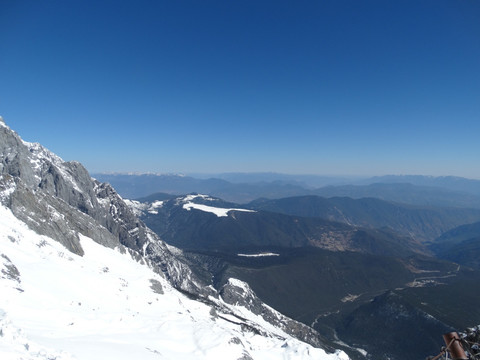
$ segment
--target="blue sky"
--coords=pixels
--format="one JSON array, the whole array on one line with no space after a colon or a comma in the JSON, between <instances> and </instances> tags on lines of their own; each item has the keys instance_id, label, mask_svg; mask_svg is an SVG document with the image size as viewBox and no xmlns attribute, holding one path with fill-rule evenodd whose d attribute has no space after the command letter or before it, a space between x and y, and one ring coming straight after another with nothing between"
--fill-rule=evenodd
<instances>
[{"instance_id":1,"label":"blue sky","mask_svg":"<svg viewBox=\"0 0 480 360\"><path fill-rule=\"evenodd\" d=\"M431 175L455 175L480 179L480 2L471 0L287 1L231 0L209 1L43 1L1 0L0 5L0 112L7 124L26 140L39 142L65 159L81 161L91 172L113 171L194 172L272 172L344 175L422 174Z\"/></svg>"}]
</instances>

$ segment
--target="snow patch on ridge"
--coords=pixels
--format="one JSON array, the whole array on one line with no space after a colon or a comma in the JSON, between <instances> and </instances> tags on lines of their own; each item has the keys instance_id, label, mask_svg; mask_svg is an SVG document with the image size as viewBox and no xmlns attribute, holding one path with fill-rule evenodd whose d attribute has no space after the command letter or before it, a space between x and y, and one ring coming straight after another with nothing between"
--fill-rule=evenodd
<instances>
[{"instance_id":1,"label":"snow patch on ridge","mask_svg":"<svg viewBox=\"0 0 480 360\"><path fill-rule=\"evenodd\" d=\"M202 204L198 204L191 201L197 198L201 198L207 200L215 200L205 195L189 195L183 198L184 205L183 203L183 208L189 211L192 209L200 210L206 212L212 213L219 217L227 217L229 212L232 211L256 212L252 210L233 208L222 208L210 206Z\"/></svg>"},{"instance_id":2,"label":"snow patch on ridge","mask_svg":"<svg viewBox=\"0 0 480 360\"><path fill-rule=\"evenodd\" d=\"M237 254L237 256L244 257L263 257L276 256L280 256L279 254L275 253L267 253L249 254L243 254L239 253L241 254Z\"/></svg>"}]
</instances>

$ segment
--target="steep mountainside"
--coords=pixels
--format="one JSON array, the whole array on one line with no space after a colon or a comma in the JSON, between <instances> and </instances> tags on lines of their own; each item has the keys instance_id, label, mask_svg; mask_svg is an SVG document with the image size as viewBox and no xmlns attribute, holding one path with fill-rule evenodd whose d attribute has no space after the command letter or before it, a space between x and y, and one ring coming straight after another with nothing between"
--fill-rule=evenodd
<instances>
[{"instance_id":1,"label":"steep mountainside","mask_svg":"<svg viewBox=\"0 0 480 360\"><path fill-rule=\"evenodd\" d=\"M343 340L356 347L366 350L372 359L423 359L428 356L438 354L443 344L438 335L467 327L473 327L480 320L480 311L478 304L480 297L480 290L478 286L480 279L480 273L466 270L458 273L456 277L440 277L436 279L438 285L416 286L389 291L362 305L345 315L336 326L336 334ZM329 319L323 318L323 325Z\"/></svg>"},{"instance_id":2,"label":"steep mountainside","mask_svg":"<svg viewBox=\"0 0 480 360\"><path fill-rule=\"evenodd\" d=\"M480 220L480 209L445 208L431 207L421 207L390 202L373 198L354 199L345 197L324 198L317 196L302 196L275 200L259 199L247 205L250 209L276 212L291 215L309 217L316 217L358 226L377 228L387 227L399 233L413 237L423 242L432 241L445 232L460 225L471 223Z\"/></svg>"},{"instance_id":3,"label":"steep mountainside","mask_svg":"<svg viewBox=\"0 0 480 360\"><path fill-rule=\"evenodd\" d=\"M445 243L454 244L458 244L462 242L470 239L475 238L480 236L480 222L476 222L456 227L443 234L435 240L435 244L441 244Z\"/></svg>"},{"instance_id":4,"label":"steep mountainside","mask_svg":"<svg viewBox=\"0 0 480 360\"><path fill-rule=\"evenodd\" d=\"M400 295L394 292L388 292L377 297L372 301L359 307L344 319L337 329L338 336L343 340L348 342L357 348L362 349L370 355L371 359L386 360L400 356L404 359L410 359L425 358L429 355L438 353L440 349L439 335L453 331L453 329L407 301ZM399 342L394 338L384 335L390 333L408 334L410 341ZM373 345L371 339L375 339Z\"/></svg>"},{"instance_id":5,"label":"steep mountainside","mask_svg":"<svg viewBox=\"0 0 480 360\"><path fill-rule=\"evenodd\" d=\"M438 246L432 245L432 249L434 249L435 254L440 258L446 259L457 263L466 266L474 268L480 270L480 234L479 236L463 241L458 244L454 244L448 243L438 244Z\"/></svg>"},{"instance_id":6,"label":"steep mountainside","mask_svg":"<svg viewBox=\"0 0 480 360\"><path fill-rule=\"evenodd\" d=\"M476 269L480 269L480 222L476 222L476 223L460 226L445 233L436 239L430 246L430 248L438 257L459 263L459 264L475 268Z\"/></svg>"},{"instance_id":7,"label":"steep mountainside","mask_svg":"<svg viewBox=\"0 0 480 360\"><path fill-rule=\"evenodd\" d=\"M206 280L197 276L188 265L182 251L166 244L141 221L111 186L91 179L82 165L76 162L65 162L38 144L26 143L0 120L0 273L0 326L0 352L2 358L65 359L148 358L159 357L193 359L214 357L221 353L232 359L268 358L282 356L324 358L347 358L343 353L327 355L321 350L294 339L292 335L319 347L323 339L313 329L287 318L261 302L244 282L230 278L221 289L232 304L226 303ZM255 306L234 306L247 294Z\"/></svg>"}]
</instances>

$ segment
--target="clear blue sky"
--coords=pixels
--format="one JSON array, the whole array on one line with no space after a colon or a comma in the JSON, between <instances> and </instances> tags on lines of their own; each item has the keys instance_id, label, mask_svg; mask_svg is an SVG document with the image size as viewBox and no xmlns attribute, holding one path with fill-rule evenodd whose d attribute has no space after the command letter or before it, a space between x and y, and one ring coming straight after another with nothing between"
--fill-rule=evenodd
<instances>
[{"instance_id":1,"label":"clear blue sky","mask_svg":"<svg viewBox=\"0 0 480 360\"><path fill-rule=\"evenodd\" d=\"M406 0L352 1L334 0L289 1L233 0L205 1L44 1L0 0L0 112L7 124L26 140L39 142L65 159L81 161L92 172L112 171L197 172L266 171L290 173L370 175L403 174L455 175L480 179L480 0Z\"/></svg>"}]
</instances>

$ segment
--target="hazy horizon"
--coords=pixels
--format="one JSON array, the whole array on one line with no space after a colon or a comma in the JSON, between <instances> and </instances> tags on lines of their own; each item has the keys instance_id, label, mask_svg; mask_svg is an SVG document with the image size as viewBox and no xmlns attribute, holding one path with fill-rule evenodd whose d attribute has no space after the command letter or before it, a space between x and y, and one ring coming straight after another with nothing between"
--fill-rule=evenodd
<instances>
[{"instance_id":1,"label":"hazy horizon","mask_svg":"<svg viewBox=\"0 0 480 360\"><path fill-rule=\"evenodd\" d=\"M480 178L471 178L453 175L436 175L414 174L389 174L369 175L341 174L324 174L302 173L261 172L226 172L210 173L188 172L176 172L128 171L107 171L103 172L90 172L91 174L112 175L145 175L168 176L185 176L202 179L217 177L222 178L228 176L240 175L243 176L263 176L294 177L292 178L299 177L329 178L339 180L339 179L364 180L376 178L391 177L422 177L435 179L444 178L461 178L471 180L480 180Z\"/></svg>"},{"instance_id":2,"label":"hazy horizon","mask_svg":"<svg viewBox=\"0 0 480 360\"><path fill-rule=\"evenodd\" d=\"M27 141L38 142L65 159L81 161L91 173L110 172L204 173L263 172L298 175L370 177L392 174L462 177L479 180L480 131L480 3L441 0L389 2L379 0L355 1L290 2L286 1L199 2L139 1L132 3L52 0L46 2L24 1L5 1L0 4L0 113L8 125Z\"/></svg>"}]
</instances>

